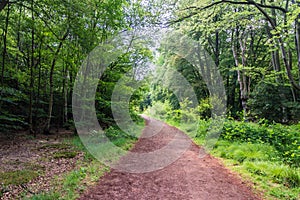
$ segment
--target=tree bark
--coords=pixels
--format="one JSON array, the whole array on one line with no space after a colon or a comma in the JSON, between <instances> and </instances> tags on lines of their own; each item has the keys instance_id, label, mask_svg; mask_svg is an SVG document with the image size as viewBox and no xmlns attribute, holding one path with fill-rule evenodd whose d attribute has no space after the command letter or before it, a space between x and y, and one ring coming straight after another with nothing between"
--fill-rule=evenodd
<instances>
[{"instance_id":1,"label":"tree bark","mask_svg":"<svg viewBox=\"0 0 300 200\"><path fill-rule=\"evenodd\" d=\"M237 78L240 88L240 99L242 104L243 112L244 110L243 116L245 121L246 119L246 115L248 111L248 108L247 103L249 98L250 90L250 79L246 74L244 68L247 64L246 63L246 46L247 36L244 34L240 35L237 27L235 31L236 35L236 40L238 40L237 44L234 43L234 33L233 31L232 38L232 51L235 62L236 67L242 67L242 69L238 69L237 72ZM240 48L241 59L242 63L240 64L239 58L238 47ZM243 37L245 38L239 38Z\"/></svg>"}]
</instances>

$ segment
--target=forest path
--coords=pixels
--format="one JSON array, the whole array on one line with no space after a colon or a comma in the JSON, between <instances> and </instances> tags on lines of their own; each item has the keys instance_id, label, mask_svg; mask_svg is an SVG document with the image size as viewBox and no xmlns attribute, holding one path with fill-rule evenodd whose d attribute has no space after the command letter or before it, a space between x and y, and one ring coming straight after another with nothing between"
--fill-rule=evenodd
<instances>
[{"instance_id":1,"label":"forest path","mask_svg":"<svg viewBox=\"0 0 300 200\"><path fill-rule=\"evenodd\" d=\"M185 144L189 140L189 145L187 149L181 153L178 159L170 164L155 171L144 173L129 173L120 171L113 169L102 177L96 186L87 191L79 198L83 200L88 199L111 200L126 200L148 200L157 199L166 200L170 199L175 200L195 199L200 200L220 200L256 200L260 198L252 192L251 187L227 169L215 158L209 155L202 158L199 157L199 151L202 149L192 142L184 133L177 129L154 119L146 118L146 126L143 132L142 136L130 152L144 153L155 152L168 144L172 141L178 139L178 135L182 136L179 140ZM120 161L120 165L131 162L132 158L129 155L124 157ZM151 163L161 162L165 159L157 158L152 158ZM145 158L145 167L150 164Z\"/></svg>"}]
</instances>

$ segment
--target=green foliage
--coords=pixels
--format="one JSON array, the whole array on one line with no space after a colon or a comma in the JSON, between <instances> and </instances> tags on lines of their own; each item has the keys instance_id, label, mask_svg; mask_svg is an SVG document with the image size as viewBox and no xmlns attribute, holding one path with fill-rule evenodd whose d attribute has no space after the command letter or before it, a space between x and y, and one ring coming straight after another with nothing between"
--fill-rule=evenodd
<instances>
[{"instance_id":1,"label":"green foliage","mask_svg":"<svg viewBox=\"0 0 300 200\"><path fill-rule=\"evenodd\" d=\"M251 94L251 98L249 101L249 106L251 109L251 116L260 118L260 119L264 118L271 121L279 122L298 121L300 114L300 104L297 102L293 102L290 86L284 86L273 83L262 82L257 85L255 89Z\"/></svg>"},{"instance_id":2,"label":"green foliage","mask_svg":"<svg viewBox=\"0 0 300 200\"><path fill-rule=\"evenodd\" d=\"M7 36L1 38L1 55L0 60L3 77L1 72L0 95L0 128L1 132L13 130L18 130L30 127L31 115L33 119L33 130L37 133L44 129L46 119L51 119L51 125L70 127L72 125L71 104L72 90L78 70L86 56L97 46L108 38L117 34L121 30L128 29L131 24L125 16L131 16L136 15L130 3L124 0L108 1L100 2L96 0L86 1L55 1L37 1L32 5L26 1L14 3L9 6L9 16L7 14L8 6L0 12L1 36L5 34L7 16ZM99 91L97 98L99 98L98 115L100 122L108 126L113 123L112 116L109 107L109 98L114 85L120 77L131 68L136 60L151 57L148 49L143 48L131 56L132 52L125 58L120 60L117 67L110 68L102 78L104 83L104 91ZM51 89L53 89L53 104L52 114L49 114L51 103ZM140 10L139 14L141 18L144 13L139 4L135 4L135 9ZM131 57L136 57L130 61L127 57Z\"/></svg>"},{"instance_id":3,"label":"green foliage","mask_svg":"<svg viewBox=\"0 0 300 200\"><path fill-rule=\"evenodd\" d=\"M211 112L212 106L210 100L210 98L204 98L206 99L201 99L198 106L197 111L198 109L199 115L203 118L207 118L211 117Z\"/></svg>"},{"instance_id":4,"label":"green foliage","mask_svg":"<svg viewBox=\"0 0 300 200\"><path fill-rule=\"evenodd\" d=\"M243 163L245 161L260 161L279 160L278 152L277 152L275 148L269 145L263 144L240 143L233 143L228 147L226 142L222 144L222 142L218 142L218 143L215 150L218 154L220 157L232 159L238 161L239 163Z\"/></svg>"},{"instance_id":5,"label":"green foliage","mask_svg":"<svg viewBox=\"0 0 300 200\"><path fill-rule=\"evenodd\" d=\"M199 119L196 108L191 108L190 106L191 102L186 99L184 101L180 102L178 102L179 106L179 109L175 109L172 105L171 101L167 100L164 103L160 101L155 101L152 106L146 112L146 114L164 121L174 124L172 123L177 124L181 122L190 124L193 123L197 123L198 117Z\"/></svg>"},{"instance_id":6,"label":"green foliage","mask_svg":"<svg viewBox=\"0 0 300 200\"><path fill-rule=\"evenodd\" d=\"M22 91L9 87L0 86L0 118L0 128L1 132L7 132L10 130L18 130L22 129L28 125L26 121L26 112L24 107L22 107L28 103L27 101L26 103L27 97Z\"/></svg>"},{"instance_id":7,"label":"green foliage","mask_svg":"<svg viewBox=\"0 0 300 200\"><path fill-rule=\"evenodd\" d=\"M223 130L221 134L221 138L226 140L233 141L238 141L263 144L266 143L271 145L276 148L277 151L280 152L281 157L289 164L299 166L300 156L300 140L299 125L286 126L279 124L270 124L272 125L264 124L259 124L244 122L239 122L235 121L227 120L224 125Z\"/></svg>"},{"instance_id":8,"label":"green foliage","mask_svg":"<svg viewBox=\"0 0 300 200\"><path fill-rule=\"evenodd\" d=\"M216 156L223 158L226 165L227 165L234 170L238 171L245 179L253 181L259 190L263 190L265 195L272 199L275 197L281 199L298 199L300 179L299 167L292 167L285 164L281 159L280 152L272 146L268 144L255 143L235 142L224 140L219 140L216 145L212 153Z\"/></svg>"},{"instance_id":9,"label":"green foliage","mask_svg":"<svg viewBox=\"0 0 300 200\"><path fill-rule=\"evenodd\" d=\"M66 191L65 199L74 199L79 196L78 195L76 192L76 189L80 187L80 183L86 176L86 168L82 167L79 169L77 169L71 172L67 175L66 176L64 180L63 186L65 191Z\"/></svg>"},{"instance_id":10,"label":"green foliage","mask_svg":"<svg viewBox=\"0 0 300 200\"><path fill-rule=\"evenodd\" d=\"M60 199L60 194L56 192L52 192L54 193L44 193L35 195L29 199L33 200L47 200Z\"/></svg>"},{"instance_id":11,"label":"green foliage","mask_svg":"<svg viewBox=\"0 0 300 200\"><path fill-rule=\"evenodd\" d=\"M274 182L283 184L284 185L292 188L295 187L300 187L300 174L298 170L290 167L286 165L279 163L275 163L263 161L264 162L246 162L243 164L246 169L251 172L262 176L267 176L271 178Z\"/></svg>"},{"instance_id":12,"label":"green foliage","mask_svg":"<svg viewBox=\"0 0 300 200\"><path fill-rule=\"evenodd\" d=\"M125 144L131 143L131 142L136 140L135 136L129 135L122 130L116 127L114 127L112 126L105 130L105 135L117 146L122 147L123 145L128 146ZM137 132L140 130L133 130ZM135 135L134 133L133 135Z\"/></svg>"}]
</instances>

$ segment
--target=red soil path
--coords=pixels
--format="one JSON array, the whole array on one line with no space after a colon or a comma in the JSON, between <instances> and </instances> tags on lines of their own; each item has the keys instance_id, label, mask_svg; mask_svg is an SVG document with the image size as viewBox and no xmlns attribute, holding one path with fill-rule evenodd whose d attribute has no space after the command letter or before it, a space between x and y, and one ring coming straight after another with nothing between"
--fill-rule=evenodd
<instances>
[{"instance_id":1,"label":"red soil path","mask_svg":"<svg viewBox=\"0 0 300 200\"><path fill-rule=\"evenodd\" d=\"M176 161L165 167L152 172L142 173L129 173L113 169L102 177L97 185L89 190L80 197L81 200L99 199L100 200L154 200L160 199L163 200L184 200L188 199L203 200L257 200L262 198L252 192L251 186L243 181L236 175L231 172L222 165L220 161L210 155L206 155L203 159L199 157L200 148L189 139L190 143L189 148L182 153L180 157ZM160 149L174 139L175 134L179 134L186 139L186 135L177 129L160 122L162 126L158 133L152 136L151 133L159 121L147 119L148 123L143 132L142 136L133 148L131 152L151 152ZM120 166L124 162L128 162L131 158L125 156L120 161ZM154 158L151 162L157 162Z\"/></svg>"}]
</instances>

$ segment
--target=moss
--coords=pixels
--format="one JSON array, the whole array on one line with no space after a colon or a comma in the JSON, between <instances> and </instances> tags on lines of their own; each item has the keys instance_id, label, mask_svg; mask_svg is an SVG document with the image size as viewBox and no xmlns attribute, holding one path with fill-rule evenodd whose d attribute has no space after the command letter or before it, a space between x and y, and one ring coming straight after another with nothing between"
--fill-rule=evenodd
<instances>
[{"instance_id":1,"label":"moss","mask_svg":"<svg viewBox=\"0 0 300 200\"><path fill-rule=\"evenodd\" d=\"M25 163L23 164L24 168L28 170L39 171L45 171L45 166L40 165L36 163L30 162Z\"/></svg>"},{"instance_id":2,"label":"moss","mask_svg":"<svg viewBox=\"0 0 300 200\"><path fill-rule=\"evenodd\" d=\"M39 173L35 172L37 171L27 170L20 170L18 171L1 172L0 174L0 178L2 184L3 183L5 185L11 185L9 184L18 185L23 184L29 182L29 181L34 179L39 176Z\"/></svg>"},{"instance_id":3,"label":"moss","mask_svg":"<svg viewBox=\"0 0 300 200\"><path fill-rule=\"evenodd\" d=\"M21 168L23 170L41 171L43 171L45 170L45 167L41 165L36 163L37 162L25 162L18 160L10 160L2 162L6 165L14 166L15 167L19 169ZM3 170L1 167L0 170L1 171L6 171L4 166Z\"/></svg>"},{"instance_id":4,"label":"moss","mask_svg":"<svg viewBox=\"0 0 300 200\"><path fill-rule=\"evenodd\" d=\"M53 154L53 157L57 159L62 158L74 158L77 154L77 152L69 151L64 151L60 152L57 152Z\"/></svg>"},{"instance_id":5,"label":"moss","mask_svg":"<svg viewBox=\"0 0 300 200\"><path fill-rule=\"evenodd\" d=\"M71 145L70 144L62 143L56 143L54 144L46 144L38 148L38 150L45 149L50 149L48 148L55 149L67 149L71 148Z\"/></svg>"}]
</instances>

